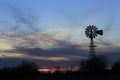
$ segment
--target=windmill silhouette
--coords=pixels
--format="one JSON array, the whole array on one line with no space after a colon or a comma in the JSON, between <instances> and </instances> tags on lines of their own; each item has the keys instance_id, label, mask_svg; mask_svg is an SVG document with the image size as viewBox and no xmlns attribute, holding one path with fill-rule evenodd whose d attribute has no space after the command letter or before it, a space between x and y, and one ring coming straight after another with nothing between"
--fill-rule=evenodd
<instances>
[{"instance_id":1,"label":"windmill silhouette","mask_svg":"<svg viewBox=\"0 0 120 80\"><path fill-rule=\"evenodd\" d=\"M103 35L103 30L98 30L98 28L97 27L93 25L89 25L85 30L85 35L90 38L90 44L89 48L90 46L89 53L89 57L93 57L96 56L95 51L95 47L98 47L94 45L94 40L92 40L98 36L96 35Z\"/></svg>"}]
</instances>

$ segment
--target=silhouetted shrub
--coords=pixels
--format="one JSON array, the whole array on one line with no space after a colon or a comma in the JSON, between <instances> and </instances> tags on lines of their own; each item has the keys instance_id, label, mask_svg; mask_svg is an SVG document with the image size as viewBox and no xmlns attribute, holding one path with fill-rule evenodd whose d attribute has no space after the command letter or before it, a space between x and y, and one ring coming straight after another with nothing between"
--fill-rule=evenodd
<instances>
[{"instance_id":1,"label":"silhouetted shrub","mask_svg":"<svg viewBox=\"0 0 120 80\"><path fill-rule=\"evenodd\" d=\"M105 56L94 56L96 57L92 57L86 60L81 61L80 66L81 67L81 71L86 72L99 73L104 72L106 63L105 60Z\"/></svg>"},{"instance_id":2,"label":"silhouetted shrub","mask_svg":"<svg viewBox=\"0 0 120 80\"><path fill-rule=\"evenodd\" d=\"M119 61L114 64L113 65L111 71L114 73L119 73L120 75L120 61Z\"/></svg>"},{"instance_id":3,"label":"silhouetted shrub","mask_svg":"<svg viewBox=\"0 0 120 80\"><path fill-rule=\"evenodd\" d=\"M23 61L15 67L11 68L4 68L0 70L0 80L33 80L38 77L37 66L37 64L33 62L27 61Z\"/></svg>"},{"instance_id":4,"label":"silhouetted shrub","mask_svg":"<svg viewBox=\"0 0 120 80\"><path fill-rule=\"evenodd\" d=\"M16 70L18 71L25 72L23 73L28 72L32 72L37 71L37 67L38 68L36 63L28 61L22 61L21 63L17 65Z\"/></svg>"}]
</instances>

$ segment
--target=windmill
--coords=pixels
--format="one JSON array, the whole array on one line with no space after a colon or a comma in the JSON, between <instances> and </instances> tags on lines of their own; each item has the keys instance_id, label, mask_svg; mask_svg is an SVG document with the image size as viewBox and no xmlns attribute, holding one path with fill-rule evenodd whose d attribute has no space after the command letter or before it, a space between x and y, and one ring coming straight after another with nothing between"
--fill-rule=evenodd
<instances>
[{"instance_id":1,"label":"windmill","mask_svg":"<svg viewBox=\"0 0 120 80\"><path fill-rule=\"evenodd\" d=\"M98 47L94 45L94 40L92 40L98 36L96 35L103 35L103 30L98 30L98 28L97 27L93 25L89 25L85 30L85 35L90 38L90 44L89 48L90 46L89 53L89 57L93 57L96 56L95 53L95 47Z\"/></svg>"}]
</instances>

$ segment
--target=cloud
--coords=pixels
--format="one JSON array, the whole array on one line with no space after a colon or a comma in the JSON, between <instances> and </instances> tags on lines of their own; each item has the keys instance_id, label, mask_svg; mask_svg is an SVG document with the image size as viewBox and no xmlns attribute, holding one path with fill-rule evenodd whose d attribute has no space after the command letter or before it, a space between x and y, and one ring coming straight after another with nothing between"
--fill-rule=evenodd
<instances>
[{"instance_id":1,"label":"cloud","mask_svg":"<svg viewBox=\"0 0 120 80\"><path fill-rule=\"evenodd\" d=\"M0 45L0 50L5 50L14 49L10 44L4 43L0 43L1 47Z\"/></svg>"},{"instance_id":2,"label":"cloud","mask_svg":"<svg viewBox=\"0 0 120 80\"><path fill-rule=\"evenodd\" d=\"M52 67L60 67L75 66L80 64L78 63L82 60L87 58L89 56L84 54L88 53L89 52L84 53L86 52L81 53L83 52L75 50L73 49L69 51L74 51L74 54L73 52L69 53L71 52L68 53L67 51L62 51L64 50L60 51L63 53L59 53L59 50L55 51L57 50L52 51L50 50L43 50L43 51L39 49L33 49L35 50L33 53L33 51L29 49L27 49L31 51L30 52L28 51L29 52L24 52L24 50L20 50L19 52L18 49L15 53L15 51L8 52L7 54L7 52L3 54L0 55L0 59L1 65L4 61L5 62L4 67L6 63L7 66L11 66L9 65L14 64L13 66L22 60L28 60L36 62L41 68L41 66ZM103 55L106 55L107 57L107 63L108 61L107 65L111 66L113 63L119 60L120 60L119 57L119 49L116 49L115 52L100 52L98 53L98 52L95 54L100 55L98 54ZM17 62L14 62L15 61ZM12 64L9 64L10 63Z\"/></svg>"},{"instance_id":3,"label":"cloud","mask_svg":"<svg viewBox=\"0 0 120 80\"><path fill-rule=\"evenodd\" d=\"M87 51L84 51L80 50L80 46L69 44L71 43L62 42L62 41L58 44L60 44L65 47L54 48L52 49L33 48L17 47L14 48L16 49L3 51L1 55L0 56L0 62L3 59L9 60L9 62L13 62L13 60L16 60L15 64L16 62L16 65L19 61L24 60L31 60L35 62L40 66L52 67L57 66L55 67L62 66L60 67L64 66L63 67L75 65L79 64L79 62L82 58L83 59L87 58L87 54L85 52ZM7 63L6 65L9 65L7 64L11 65L12 64ZM62 44L63 43L65 44Z\"/></svg>"},{"instance_id":4,"label":"cloud","mask_svg":"<svg viewBox=\"0 0 120 80\"><path fill-rule=\"evenodd\" d=\"M82 59L86 59L88 57L89 45L89 41L86 41L88 40L82 38L83 36L82 37L83 32L83 28L76 28L72 29L68 28L63 29L61 28L47 29L40 31L35 32L27 34L22 33L18 33L19 28L12 28L7 32L11 31L15 32L13 34L1 35L5 37L2 38L3 41L2 44L6 44L10 45L9 48L10 49L4 49L4 50L1 55L2 57L1 56L2 60L4 58L9 59L13 58L13 59L15 58L19 60L17 61L27 59L32 60L36 62L37 62L41 67L44 62L44 65L49 66L49 65L52 66L62 65L64 64L64 66L73 65L78 65L79 63ZM101 53L102 54L109 54L109 53L111 49L114 54L116 50L117 52L119 47L119 46L117 47L113 46L113 44L111 42L100 39L99 39L95 41L95 44L99 46L96 49L97 54ZM61 63L63 62L64 60L64 63ZM11 49L10 47L11 45ZM116 48L113 48L114 47Z\"/></svg>"},{"instance_id":5,"label":"cloud","mask_svg":"<svg viewBox=\"0 0 120 80\"><path fill-rule=\"evenodd\" d=\"M63 66L67 66L67 64L69 64L74 61L81 61L79 60L87 58L88 54L86 51L80 49L80 46L76 45L73 45L70 43L60 41L62 42L58 43L60 45L61 43L61 47L50 49L34 48L19 47L15 47L15 49L13 50L7 50L2 53L8 53L6 54L2 54L2 57L7 58L16 58L21 59L19 58L24 59L29 59L37 61L41 61L42 60L44 62L48 61L49 62L55 62L52 66L56 65L56 63L57 62L61 64L61 61L65 61L66 64ZM45 63L43 64L47 65L47 63Z\"/></svg>"},{"instance_id":6,"label":"cloud","mask_svg":"<svg viewBox=\"0 0 120 80\"><path fill-rule=\"evenodd\" d=\"M53 61L57 61L55 62L62 61L70 61L70 59L69 58L61 57L37 57L35 58L44 60ZM34 60L34 57L33 58Z\"/></svg>"},{"instance_id":7,"label":"cloud","mask_svg":"<svg viewBox=\"0 0 120 80\"><path fill-rule=\"evenodd\" d=\"M47 61L45 60L50 61L69 61L70 59L69 58L61 57L55 57L41 56L35 56L34 54L34 56L26 54L20 53L2 53L1 55L0 53L0 58L15 58L28 59L34 59L39 60L43 60Z\"/></svg>"},{"instance_id":8,"label":"cloud","mask_svg":"<svg viewBox=\"0 0 120 80\"><path fill-rule=\"evenodd\" d=\"M13 45L10 44L7 40L1 39L0 40L0 49L1 51L14 49Z\"/></svg>"},{"instance_id":9,"label":"cloud","mask_svg":"<svg viewBox=\"0 0 120 80\"><path fill-rule=\"evenodd\" d=\"M75 65L79 65L79 63L82 59L86 59L88 57L89 49L89 39L86 40L84 37L85 37L84 32L84 27L74 27L76 28L70 27L72 28L64 27L59 28L54 26L50 28L40 29L38 28L37 21L38 20L35 14L33 13L28 13L24 12L24 10L17 8L16 8L12 6L10 9L13 17L16 23L15 26L9 26L11 27L0 35L1 40L2 40L0 44L1 45L0 48L2 54L0 54L0 61L2 61L2 59L11 60L11 62L18 63L13 61L14 60L18 61L26 59L32 60L36 62L41 66L44 64L46 66L64 66ZM110 54L114 57L114 53L118 53L119 47L114 46L110 41L106 40L104 40L100 38L96 40L95 44L99 46L96 49L97 54L104 54L109 56L110 58L109 53L111 49L113 53ZM91 23L91 22L96 24L97 23L96 19L98 18L90 15L86 18L85 23ZM76 26L80 25L78 23L79 22L74 22L70 24L73 26L76 23ZM72 19L72 17L69 18L71 18L70 22ZM11 65L8 63L7 63L7 64ZM44 26L39 26L42 27Z\"/></svg>"},{"instance_id":10,"label":"cloud","mask_svg":"<svg viewBox=\"0 0 120 80\"><path fill-rule=\"evenodd\" d=\"M0 58L22 58L26 55L25 54L17 53L9 53L11 54L7 53L1 53L0 56Z\"/></svg>"},{"instance_id":11,"label":"cloud","mask_svg":"<svg viewBox=\"0 0 120 80\"><path fill-rule=\"evenodd\" d=\"M11 35L15 33L17 29L17 33L21 34L19 33L24 34L22 33L26 34L38 31L39 30L41 29L37 27L39 26L37 25L38 21L38 17L34 10L30 9L26 9L26 10L19 7L8 4L5 5L5 6L7 9L10 19L8 19L3 22L6 22L2 24L6 27L8 28L3 28L5 32L3 32L3 35L10 35L11 33ZM7 30L8 29L10 30Z\"/></svg>"},{"instance_id":12,"label":"cloud","mask_svg":"<svg viewBox=\"0 0 120 80\"><path fill-rule=\"evenodd\" d=\"M5 34L0 37L6 40L14 46L24 47L39 48L45 48L43 49L52 48L56 48L60 46L58 43L61 41L63 41L64 43L64 41L72 43L74 43L74 40L76 40L77 36L80 36L75 34L83 32L82 31L82 29L80 28L71 29L67 28L63 29L61 28L57 29L59 28L55 29L50 29L39 31L32 33L27 34L21 33L16 32L20 30L17 30L21 27L17 26L12 28L8 31L3 33Z\"/></svg>"},{"instance_id":13,"label":"cloud","mask_svg":"<svg viewBox=\"0 0 120 80\"><path fill-rule=\"evenodd\" d=\"M16 32L19 28L21 26L14 26L16 27L12 27L9 31L5 32L2 33L3 36L14 36Z\"/></svg>"},{"instance_id":14,"label":"cloud","mask_svg":"<svg viewBox=\"0 0 120 80\"><path fill-rule=\"evenodd\" d=\"M6 49L6 52L13 53L19 52L20 53L32 55L43 56L50 56L48 57L58 56L73 55L84 56L88 54L82 54L87 51L81 50L79 45L73 45L69 43L63 44L66 42L61 42L58 44L61 44L60 47L56 48L48 49L37 48L33 48L19 47L15 47L15 49L13 50L9 50L7 51Z\"/></svg>"}]
</instances>

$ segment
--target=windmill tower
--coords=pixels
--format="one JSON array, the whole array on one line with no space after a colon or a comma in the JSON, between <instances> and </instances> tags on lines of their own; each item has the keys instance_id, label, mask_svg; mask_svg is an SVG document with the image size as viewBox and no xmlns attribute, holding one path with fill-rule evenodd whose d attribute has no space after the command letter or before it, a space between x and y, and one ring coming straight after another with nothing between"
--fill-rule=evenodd
<instances>
[{"instance_id":1,"label":"windmill tower","mask_svg":"<svg viewBox=\"0 0 120 80\"><path fill-rule=\"evenodd\" d=\"M85 30L85 32L86 36L90 38L90 42L89 51L89 57L93 57L96 56L95 51L95 47L98 47L94 45L94 40L92 40L98 36L96 35L103 35L103 30L98 30L98 28L97 27L93 25L89 25Z\"/></svg>"}]
</instances>

